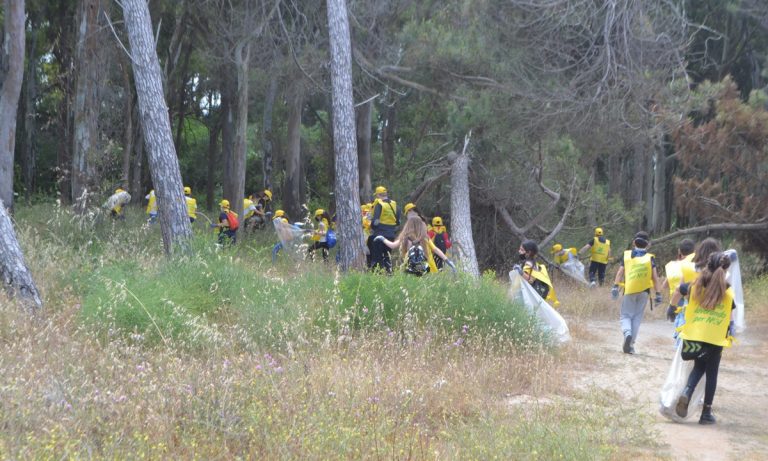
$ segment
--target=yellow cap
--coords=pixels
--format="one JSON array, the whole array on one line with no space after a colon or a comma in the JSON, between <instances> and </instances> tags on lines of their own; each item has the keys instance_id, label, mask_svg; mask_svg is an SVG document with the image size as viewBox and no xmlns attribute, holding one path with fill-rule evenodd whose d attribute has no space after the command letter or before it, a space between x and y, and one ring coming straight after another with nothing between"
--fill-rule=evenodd
<instances>
[{"instance_id":1,"label":"yellow cap","mask_svg":"<svg viewBox=\"0 0 768 461\"><path fill-rule=\"evenodd\" d=\"M187 186L185 186L184 189L184 194L187 195L191 195L191 188Z\"/></svg>"},{"instance_id":2,"label":"yellow cap","mask_svg":"<svg viewBox=\"0 0 768 461\"><path fill-rule=\"evenodd\" d=\"M226 199L224 199L220 201L219 205L223 208L229 208L230 206L230 202Z\"/></svg>"},{"instance_id":3,"label":"yellow cap","mask_svg":"<svg viewBox=\"0 0 768 461\"><path fill-rule=\"evenodd\" d=\"M435 216L437 217L433 217L432 221L432 225L435 226L442 226L443 224L442 219L443 218Z\"/></svg>"},{"instance_id":4,"label":"yellow cap","mask_svg":"<svg viewBox=\"0 0 768 461\"><path fill-rule=\"evenodd\" d=\"M385 194L387 193L387 189L383 186L378 186L377 188L376 186L375 193L377 195L381 194Z\"/></svg>"},{"instance_id":5,"label":"yellow cap","mask_svg":"<svg viewBox=\"0 0 768 461\"><path fill-rule=\"evenodd\" d=\"M412 209L416 207L415 204L411 203L409 203L404 206L404 213L406 213L406 214Z\"/></svg>"},{"instance_id":6,"label":"yellow cap","mask_svg":"<svg viewBox=\"0 0 768 461\"><path fill-rule=\"evenodd\" d=\"M274 218L279 218L285 216L285 214L284 210L280 209L278 210L276 210L274 214Z\"/></svg>"},{"instance_id":7,"label":"yellow cap","mask_svg":"<svg viewBox=\"0 0 768 461\"><path fill-rule=\"evenodd\" d=\"M264 191L264 195L270 200L272 200L272 192L270 190L266 189Z\"/></svg>"},{"instance_id":8,"label":"yellow cap","mask_svg":"<svg viewBox=\"0 0 768 461\"><path fill-rule=\"evenodd\" d=\"M371 203L366 203L361 205L361 210L367 212L369 212L373 207Z\"/></svg>"},{"instance_id":9,"label":"yellow cap","mask_svg":"<svg viewBox=\"0 0 768 461\"><path fill-rule=\"evenodd\" d=\"M595 229L595 236L603 236L603 229L599 227Z\"/></svg>"},{"instance_id":10,"label":"yellow cap","mask_svg":"<svg viewBox=\"0 0 768 461\"><path fill-rule=\"evenodd\" d=\"M553 245L551 249L551 253L556 253L560 252L563 248L563 247L560 243Z\"/></svg>"},{"instance_id":11,"label":"yellow cap","mask_svg":"<svg viewBox=\"0 0 768 461\"><path fill-rule=\"evenodd\" d=\"M322 215L325 211L324 209L317 209L314 214L315 217L318 217Z\"/></svg>"},{"instance_id":12,"label":"yellow cap","mask_svg":"<svg viewBox=\"0 0 768 461\"><path fill-rule=\"evenodd\" d=\"M117 193L126 192L121 188L117 188L114 193L117 194Z\"/></svg>"}]
</instances>

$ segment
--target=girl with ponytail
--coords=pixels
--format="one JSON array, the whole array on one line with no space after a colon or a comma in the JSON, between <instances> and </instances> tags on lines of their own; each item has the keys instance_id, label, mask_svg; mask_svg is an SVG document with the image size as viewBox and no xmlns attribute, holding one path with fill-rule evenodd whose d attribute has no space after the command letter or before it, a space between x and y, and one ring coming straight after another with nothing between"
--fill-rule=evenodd
<instances>
[{"instance_id":1,"label":"girl with ponytail","mask_svg":"<svg viewBox=\"0 0 768 461\"><path fill-rule=\"evenodd\" d=\"M685 312L686 322L681 328L680 335L683 339L682 356L683 360L694 360L694 367L688 378L687 384L679 398L675 410L678 416L685 418L688 412L688 406L694 390L702 377L706 375L704 404L699 424L713 424L717 421L712 413L712 404L717 384L718 371L723 348L731 345L730 329L731 325L731 313L734 307L734 295L726 280L726 272L731 263L729 257L721 252L713 252L709 257L698 278L690 284L681 284L678 290L673 297L672 303L677 302L681 296L688 296L689 301Z\"/></svg>"}]
</instances>

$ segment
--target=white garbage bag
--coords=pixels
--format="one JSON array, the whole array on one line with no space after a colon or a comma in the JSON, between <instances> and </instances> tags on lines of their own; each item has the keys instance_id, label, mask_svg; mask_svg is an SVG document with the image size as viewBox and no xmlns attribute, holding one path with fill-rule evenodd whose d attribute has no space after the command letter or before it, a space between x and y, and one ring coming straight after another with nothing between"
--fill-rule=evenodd
<instances>
[{"instance_id":1,"label":"white garbage bag","mask_svg":"<svg viewBox=\"0 0 768 461\"><path fill-rule=\"evenodd\" d=\"M513 270L509 272L510 284L509 295L515 301L521 302L532 314L539 319L543 327L552 334L553 338L560 344L568 342L571 338L567 324L560 314L546 302L518 272Z\"/></svg>"},{"instance_id":2,"label":"white garbage bag","mask_svg":"<svg viewBox=\"0 0 768 461\"><path fill-rule=\"evenodd\" d=\"M108 210L113 210L117 205L124 206L129 203L131 199L131 195L125 191L121 191L110 196L107 200L102 206L104 208Z\"/></svg>"},{"instance_id":3,"label":"white garbage bag","mask_svg":"<svg viewBox=\"0 0 768 461\"><path fill-rule=\"evenodd\" d=\"M734 302L736 306L732 318L734 322L735 333L740 333L744 331L746 327L745 321L744 304L744 298L738 254L735 249L729 249L724 252L729 256L731 263L727 275L727 279L734 293Z\"/></svg>"},{"instance_id":4,"label":"white garbage bag","mask_svg":"<svg viewBox=\"0 0 768 461\"><path fill-rule=\"evenodd\" d=\"M279 250L287 254L296 259L303 259L306 253L307 245L303 242L303 237L306 231L301 228L301 223L294 224L286 222L281 219L275 219L272 221L281 246Z\"/></svg>"},{"instance_id":5,"label":"white garbage bag","mask_svg":"<svg viewBox=\"0 0 768 461\"><path fill-rule=\"evenodd\" d=\"M589 285L589 283L585 276L585 268L582 262L575 256L569 253L569 259L563 263L559 266L562 271L569 276L574 279L586 285Z\"/></svg>"},{"instance_id":6,"label":"white garbage bag","mask_svg":"<svg viewBox=\"0 0 768 461\"><path fill-rule=\"evenodd\" d=\"M661 389L660 398L660 406L659 410L662 415L675 422L683 422L693 414L699 414L703 406L703 400L706 377L702 377L695 389L689 403L688 412L688 416L684 418L679 417L676 413L675 408L680 395L687 384L688 376L693 368L694 360L686 361L682 360L681 354L682 344L682 340L675 350L675 354L668 373L666 380Z\"/></svg>"}]
</instances>

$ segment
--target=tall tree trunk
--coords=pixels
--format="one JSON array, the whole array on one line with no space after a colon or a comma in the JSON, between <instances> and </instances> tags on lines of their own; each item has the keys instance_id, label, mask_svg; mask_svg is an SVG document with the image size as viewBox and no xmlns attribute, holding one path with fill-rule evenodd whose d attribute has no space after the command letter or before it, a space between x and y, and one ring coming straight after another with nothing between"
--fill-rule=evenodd
<instances>
[{"instance_id":1,"label":"tall tree trunk","mask_svg":"<svg viewBox=\"0 0 768 461\"><path fill-rule=\"evenodd\" d=\"M12 210L13 205L13 186L15 139L18 106L23 77L25 52L25 17L23 0L4 0L4 36L2 49L3 57L2 61L7 63L7 71L0 90L0 201Z\"/></svg>"},{"instance_id":2,"label":"tall tree trunk","mask_svg":"<svg viewBox=\"0 0 768 461\"><path fill-rule=\"evenodd\" d=\"M175 152L167 105L163 97L162 76L161 70L156 52L148 6L145 0L123 0L124 19L128 32L143 133L148 151L150 170L157 198L158 209L165 252L169 255L178 249L185 251L188 247L188 241L191 236L191 229L183 193L183 186L177 157Z\"/></svg>"},{"instance_id":3,"label":"tall tree trunk","mask_svg":"<svg viewBox=\"0 0 768 461\"><path fill-rule=\"evenodd\" d=\"M355 134L355 118L352 85L351 45L347 10L345 0L327 0L331 61L331 69L333 104L333 119L335 162L335 187L337 226L339 237L340 267L342 271L364 268L363 235L360 219L359 179L357 161L357 150ZM367 132L370 133L370 114Z\"/></svg>"},{"instance_id":4,"label":"tall tree trunk","mask_svg":"<svg viewBox=\"0 0 768 461\"><path fill-rule=\"evenodd\" d=\"M663 136L661 136L654 152L654 172L653 187L654 191L653 198L653 204L649 229L652 235L656 235L664 231L666 227L666 198L667 194L666 189L667 183L665 150Z\"/></svg>"},{"instance_id":5,"label":"tall tree trunk","mask_svg":"<svg viewBox=\"0 0 768 461\"><path fill-rule=\"evenodd\" d=\"M286 156L286 171L285 186L283 190L283 208L290 217L297 217L303 215L301 207L301 185L302 181L301 170L301 119L304 100L304 91L302 82L298 79L294 79L288 95L287 149Z\"/></svg>"},{"instance_id":6,"label":"tall tree trunk","mask_svg":"<svg viewBox=\"0 0 768 461\"><path fill-rule=\"evenodd\" d=\"M235 51L235 62L237 69L237 100L235 124L235 138L234 155L233 196L229 198L232 210L241 215L243 210L243 198L245 194L246 161L247 143L248 103L250 48L250 43L246 41L240 44Z\"/></svg>"},{"instance_id":7,"label":"tall tree trunk","mask_svg":"<svg viewBox=\"0 0 768 461\"><path fill-rule=\"evenodd\" d=\"M234 169L235 135L234 137L235 127L234 101L236 90L234 87L235 83L232 78L231 74L232 68L229 66L223 66L221 117L222 128L222 152L221 156L223 165L223 175L222 179L223 187L223 197L232 200L230 197L235 196L233 177L235 173Z\"/></svg>"},{"instance_id":8,"label":"tall tree trunk","mask_svg":"<svg viewBox=\"0 0 768 461\"><path fill-rule=\"evenodd\" d=\"M478 278L480 274L475 249L472 231L469 182L469 169L470 159L467 153L470 135L465 136L463 152L453 162L451 174L451 234L454 247L460 256L463 268L466 272Z\"/></svg>"},{"instance_id":9,"label":"tall tree trunk","mask_svg":"<svg viewBox=\"0 0 768 461\"><path fill-rule=\"evenodd\" d=\"M178 115L177 113L178 120L175 141L175 147L177 152L181 152L184 130L184 126L186 111L186 85L188 77L189 60L192 53L192 43L189 39L184 52L184 56L179 74L178 84L179 86L177 95L178 101Z\"/></svg>"},{"instance_id":10,"label":"tall tree trunk","mask_svg":"<svg viewBox=\"0 0 768 461\"><path fill-rule=\"evenodd\" d=\"M277 74L273 73L270 82L265 99L263 118L262 137L263 159L263 182L264 188L272 190L273 156L273 129L272 124L274 107L278 86Z\"/></svg>"},{"instance_id":11,"label":"tall tree trunk","mask_svg":"<svg viewBox=\"0 0 768 461\"><path fill-rule=\"evenodd\" d=\"M134 108L133 101L133 92L131 83L129 63L125 59L121 59L121 63L123 78L124 93L125 97L124 104L124 138L123 153L121 173L121 182L125 187L129 187L130 176L131 158L133 151L133 143L135 136L133 125ZM138 198L139 195L133 197Z\"/></svg>"},{"instance_id":12,"label":"tall tree trunk","mask_svg":"<svg viewBox=\"0 0 768 461\"><path fill-rule=\"evenodd\" d=\"M384 171L387 182L390 182L394 173L395 151L396 126L397 122L397 112L396 107L394 104L386 109L386 116L382 136L382 151L384 159Z\"/></svg>"},{"instance_id":13,"label":"tall tree trunk","mask_svg":"<svg viewBox=\"0 0 768 461\"><path fill-rule=\"evenodd\" d=\"M16 119L24 69L25 45L25 6L23 0L4 0L4 13L3 62L7 63L7 69L0 91L0 276L4 287L9 294L21 298L33 311L43 306L37 289L25 262L11 221L5 208L13 206L13 160L14 156Z\"/></svg>"},{"instance_id":14,"label":"tall tree trunk","mask_svg":"<svg viewBox=\"0 0 768 461\"><path fill-rule=\"evenodd\" d=\"M24 103L24 117L23 121L25 138L24 136L22 155L22 173L24 185L24 193L25 197L28 202L34 189L34 181L36 165L36 106L35 104L37 88L37 61L36 52L38 36L36 29L36 23L31 16L29 22L31 39L27 59L27 71L24 83L25 96Z\"/></svg>"},{"instance_id":15,"label":"tall tree trunk","mask_svg":"<svg viewBox=\"0 0 768 461\"><path fill-rule=\"evenodd\" d=\"M208 210L215 210L215 176L217 161L219 157L217 156L218 146L218 137L221 130L221 120L212 123L212 125L209 129L208 163L206 194L206 206Z\"/></svg>"},{"instance_id":16,"label":"tall tree trunk","mask_svg":"<svg viewBox=\"0 0 768 461\"><path fill-rule=\"evenodd\" d=\"M360 196L365 198L372 197L371 168L372 170L371 149L371 122L373 101L371 100L358 107L357 111L356 127L359 171L360 183Z\"/></svg>"},{"instance_id":17,"label":"tall tree trunk","mask_svg":"<svg viewBox=\"0 0 768 461\"><path fill-rule=\"evenodd\" d=\"M74 97L74 111L72 175L72 194L78 211L83 212L87 207L87 197L86 192L93 177L93 163L97 150L99 103L98 90L101 65L99 57L102 39L98 22L100 7L100 0L82 0L77 14L78 28L75 56L76 79Z\"/></svg>"},{"instance_id":18,"label":"tall tree trunk","mask_svg":"<svg viewBox=\"0 0 768 461\"><path fill-rule=\"evenodd\" d=\"M0 199L0 279L4 288L11 297L17 297L32 311L42 308L42 302L38 290L26 265L11 221L6 211L4 203ZM7 3L21 3L20 7L23 11L23 0L6 0L6 15L10 11ZM23 17L21 34L23 38Z\"/></svg>"},{"instance_id":19,"label":"tall tree trunk","mask_svg":"<svg viewBox=\"0 0 768 461\"><path fill-rule=\"evenodd\" d=\"M143 185L143 165L145 154L143 132L139 129L133 144L135 153L133 166L132 179L130 188L132 196L138 199L138 203L142 203L141 200L145 195L145 191Z\"/></svg>"}]
</instances>

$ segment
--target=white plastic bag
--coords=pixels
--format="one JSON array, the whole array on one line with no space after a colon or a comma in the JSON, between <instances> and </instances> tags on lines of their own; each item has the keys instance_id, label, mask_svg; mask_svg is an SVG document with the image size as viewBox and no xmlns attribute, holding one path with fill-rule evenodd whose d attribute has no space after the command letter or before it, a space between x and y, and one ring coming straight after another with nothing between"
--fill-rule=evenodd
<instances>
[{"instance_id":1,"label":"white plastic bag","mask_svg":"<svg viewBox=\"0 0 768 461\"><path fill-rule=\"evenodd\" d=\"M569 276L574 279L586 285L590 284L589 283L584 274L585 269L583 263L576 258L576 257L569 253L569 259L563 263L559 266L562 271Z\"/></svg>"},{"instance_id":2,"label":"white plastic bag","mask_svg":"<svg viewBox=\"0 0 768 461\"><path fill-rule=\"evenodd\" d=\"M694 361L684 361L681 356L682 340L677 348L667 376L666 380L661 389L660 398L660 406L659 410L662 415L675 422L683 422L693 414L699 414L703 405L703 399L705 384L705 376L700 380L693 393L688 408L688 416L684 418L679 417L676 413L675 408L678 400L687 383L688 377L694 365Z\"/></svg>"},{"instance_id":3,"label":"white plastic bag","mask_svg":"<svg viewBox=\"0 0 768 461\"><path fill-rule=\"evenodd\" d=\"M306 231L300 227L300 223L293 224L286 222L279 218L272 221L277 235L282 245L281 250L295 259L302 259L306 253L307 246L304 242L302 238Z\"/></svg>"},{"instance_id":4,"label":"white plastic bag","mask_svg":"<svg viewBox=\"0 0 768 461\"><path fill-rule=\"evenodd\" d=\"M509 272L510 284L509 294L512 299L520 302L536 317L540 320L542 325L547 331L551 333L555 340L560 344L568 342L571 338L567 324L560 314L545 301L533 288L530 284L526 282L518 272L513 270Z\"/></svg>"},{"instance_id":5,"label":"white plastic bag","mask_svg":"<svg viewBox=\"0 0 768 461\"><path fill-rule=\"evenodd\" d=\"M741 275L738 255L735 249L727 249L724 253L728 255L731 261L731 264L728 270L727 279L734 293L734 302L736 306L733 315L734 326L736 333L741 333L746 329L744 310L744 299Z\"/></svg>"},{"instance_id":6,"label":"white plastic bag","mask_svg":"<svg viewBox=\"0 0 768 461\"><path fill-rule=\"evenodd\" d=\"M102 206L104 208L108 210L112 210L117 206L124 206L129 203L131 199L131 195L125 191L121 191L110 196L107 200Z\"/></svg>"}]
</instances>

